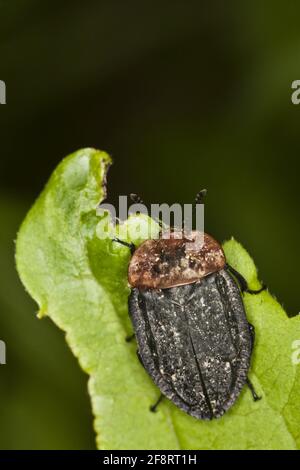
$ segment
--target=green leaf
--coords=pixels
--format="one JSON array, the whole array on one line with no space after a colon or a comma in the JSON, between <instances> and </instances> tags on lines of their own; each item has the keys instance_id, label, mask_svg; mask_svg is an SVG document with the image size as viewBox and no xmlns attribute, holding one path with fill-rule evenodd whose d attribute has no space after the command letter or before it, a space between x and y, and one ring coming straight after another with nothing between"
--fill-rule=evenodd
<instances>
[{"instance_id":1,"label":"green leaf","mask_svg":"<svg viewBox=\"0 0 300 470\"><path fill-rule=\"evenodd\" d=\"M99 238L103 231L103 222L109 222L105 215L96 213L97 206L105 196L105 175L111 159L105 153L90 149L84 149L69 156L60 164L26 218L20 230L17 241L17 268L25 287L39 305L39 316L48 315L66 334L67 342L83 368L90 376L88 386L94 414L98 448L106 449L300 449L300 368L292 359L294 343L300 339L300 316L289 319L281 307L267 291L256 296L245 294L244 298L248 319L256 327L256 340L250 377L263 400L254 403L249 390L245 387L236 403L221 419L202 423L182 412L166 399L155 414L148 411L160 393L136 358L135 345L126 343L124 338L133 331L128 316L127 301L129 290L127 282L127 268L130 256L128 248L112 242L110 238ZM246 277L252 288L259 287L255 265L245 250L233 239L224 244L227 260ZM134 236L130 231L140 224L140 232L133 237L135 244L158 233L158 225L144 216L132 216L118 229L119 235L129 240Z\"/></svg>"}]
</instances>

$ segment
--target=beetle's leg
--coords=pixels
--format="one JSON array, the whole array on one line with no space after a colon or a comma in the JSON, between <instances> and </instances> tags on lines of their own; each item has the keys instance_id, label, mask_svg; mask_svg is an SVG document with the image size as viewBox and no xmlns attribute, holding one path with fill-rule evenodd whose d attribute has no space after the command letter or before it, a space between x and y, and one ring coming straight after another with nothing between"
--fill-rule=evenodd
<instances>
[{"instance_id":1,"label":"beetle's leg","mask_svg":"<svg viewBox=\"0 0 300 470\"><path fill-rule=\"evenodd\" d=\"M251 337L251 346L252 350L253 350L255 339L255 328L251 323L247 323L249 324L249 328Z\"/></svg>"},{"instance_id":2,"label":"beetle's leg","mask_svg":"<svg viewBox=\"0 0 300 470\"><path fill-rule=\"evenodd\" d=\"M113 242L116 242L120 244L129 248L131 252L131 254L133 254L135 250L136 247L135 246L132 242L127 242L115 237L115 238L112 239Z\"/></svg>"},{"instance_id":3,"label":"beetle's leg","mask_svg":"<svg viewBox=\"0 0 300 470\"><path fill-rule=\"evenodd\" d=\"M125 339L126 342L130 342L135 338L135 334L134 333L130 335L127 335Z\"/></svg>"},{"instance_id":4,"label":"beetle's leg","mask_svg":"<svg viewBox=\"0 0 300 470\"><path fill-rule=\"evenodd\" d=\"M253 385L249 378L247 378L247 382L246 380L247 385L251 392L253 397L253 400L256 401L260 400L262 397L257 395L257 394ZM253 350L255 339L255 327L251 324L249 322L249 327L251 338L251 350Z\"/></svg>"},{"instance_id":5,"label":"beetle's leg","mask_svg":"<svg viewBox=\"0 0 300 470\"><path fill-rule=\"evenodd\" d=\"M150 411L152 412L156 412L157 410L157 408L160 403L164 397L163 393L162 395L161 393L158 399L155 403L155 404L150 406Z\"/></svg>"},{"instance_id":6,"label":"beetle's leg","mask_svg":"<svg viewBox=\"0 0 300 470\"><path fill-rule=\"evenodd\" d=\"M159 404L162 400L165 397L161 393L158 399L154 404L150 406L150 411L152 412L156 412ZM137 348L136 353L138 358L142 366L145 367L142 360L139 350Z\"/></svg>"},{"instance_id":7,"label":"beetle's leg","mask_svg":"<svg viewBox=\"0 0 300 470\"><path fill-rule=\"evenodd\" d=\"M247 385L249 388L252 394L253 398L254 401L258 401L262 399L262 397L258 395L257 394L253 385L249 378L247 378L247 382L246 380Z\"/></svg>"},{"instance_id":8,"label":"beetle's leg","mask_svg":"<svg viewBox=\"0 0 300 470\"><path fill-rule=\"evenodd\" d=\"M234 276L237 280L240 286L240 288L243 293L246 292L252 294L258 294L265 290L267 288L265 284L263 284L263 285L260 289L256 290L249 289L248 284L245 278L237 271L231 266L228 264L226 264L226 267L230 273L234 275Z\"/></svg>"}]
</instances>

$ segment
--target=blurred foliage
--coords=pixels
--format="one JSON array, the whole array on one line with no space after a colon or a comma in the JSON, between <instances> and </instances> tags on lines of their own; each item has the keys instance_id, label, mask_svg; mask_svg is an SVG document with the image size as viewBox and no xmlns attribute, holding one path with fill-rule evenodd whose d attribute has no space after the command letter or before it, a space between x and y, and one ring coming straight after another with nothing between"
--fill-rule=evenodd
<instances>
[{"instance_id":1,"label":"blurred foliage","mask_svg":"<svg viewBox=\"0 0 300 470\"><path fill-rule=\"evenodd\" d=\"M4 281L1 302L0 337L8 342L8 361L14 351L23 361L1 367L1 395L8 386L0 442L0 447L56 446L59 439L53 433L47 437L37 430L36 422L42 414L27 413L26 424L33 434L16 431L22 428L22 418L16 417L13 432L3 432L14 424L7 413L29 405L22 395L11 393L11 381L17 391L30 386L22 371L41 373L34 357L28 357L11 328L18 328L18 317L22 318L22 331L30 345L37 341L36 328L51 336L51 351L56 343L61 347L57 374L63 376L66 369L73 371L67 391L70 397L72 380L85 383L68 352L64 350L62 335L47 324L36 322L30 314L34 307L20 288L13 272L13 239L16 228L53 169L63 156L78 148L89 146L106 149L115 159L110 175L109 201L116 202L118 194L139 193L149 202L190 202L201 187L207 187L206 230L222 241L234 234L253 255L261 277L277 295L290 315L299 313L298 268L299 198L298 185L300 141L298 128L300 108L291 104L291 82L299 78L299 3L292 1L288 3L255 0L247 3L167 0L163 2L102 0L73 1L1 0L0 5L0 78L7 83L7 106L0 106L0 179L2 199L1 234L1 268ZM78 387L78 401L86 404L74 411L74 422L91 419L84 385ZM53 393L51 402L60 410L71 405L71 400L65 400ZM75 436L82 447L86 446L87 432L83 431ZM57 415L57 432L61 432L60 415L48 412L53 423ZM38 388L33 384L27 393L31 398ZM47 374L50 383L55 384L55 374Z\"/></svg>"},{"instance_id":2,"label":"blurred foliage","mask_svg":"<svg viewBox=\"0 0 300 470\"><path fill-rule=\"evenodd\" d=\"M1 418L0 449L41 449L48 448L59 449L94 448L94 438L92 430L92 417L86 388L87 378L79 371L76 361L65 346L63 335L58 333L50 321L39 322L34 315L36 304L30 300L19 280L14 265L14 239L21 219L25 214L27 205L18 201L1 197L0 202L1 225L0 240L0 307L1 311L0 322L0 336L7 344L7 364L0 367L0 412Z\"/></svg>"}]
</instances>

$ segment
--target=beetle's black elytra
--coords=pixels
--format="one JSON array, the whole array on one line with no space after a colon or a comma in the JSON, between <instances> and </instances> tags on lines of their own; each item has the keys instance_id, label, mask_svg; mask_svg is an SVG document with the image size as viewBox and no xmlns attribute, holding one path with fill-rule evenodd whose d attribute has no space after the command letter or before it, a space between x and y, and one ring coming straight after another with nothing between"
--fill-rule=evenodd
<instances>
[{"instance_id":1,"label":"beetle's black elytra","mask_svg":"<svg viewBox=\"0 0 300 470\"><path fill-rule=\"evenodd\" d=\"M147 240L134 252L132 244L122 243L129 246L133 253L128 271L129 284L132 288L129 300L129 312L133 325L138 346L138 356L142 364L162 393L181 409L198 419L210 420L221 417L235 402L245 384L249 385L255 400L259 399L248 377L254 340L254 329L247 320L241 292L259 293L264 287L257 291L249 290L245 279L226 263L225 255L220 245L210 236L204 233L204 244L199 248L198 240L201 234L193 231L186 237L176 239L176 232L169 233L167 238L162 235L158 240ZM157 403L152 409L156 409Z\"/></svg>"},{"instance_id":2,"label":"beetle's black elytra","mask_svg":"<svg viewBox=\"0 0 300 470\"><path fill-rule=\"evenodd\" d=\"M221 416L233 404L247 380L247 375L250 364L252 345L251 331L246 318L240 292L232 277L224 269L217 273L208 276L196 283L161 290L133 288L129 301L129 309L137 340L142 363L162 393L182 409L198 419L210 419Z\"/></svg>"}]
</instances>

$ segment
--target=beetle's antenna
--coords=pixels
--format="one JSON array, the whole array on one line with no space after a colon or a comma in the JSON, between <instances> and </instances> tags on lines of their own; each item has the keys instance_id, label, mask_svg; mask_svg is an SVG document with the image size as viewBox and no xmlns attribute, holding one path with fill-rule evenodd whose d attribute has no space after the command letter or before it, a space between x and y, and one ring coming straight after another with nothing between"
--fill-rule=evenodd
<instances>
[{"instance_id":1,"label":"beetle's antenna","mask_svg":"<svg viewBox=\"0 0 300 470\"><path fill-rule=\"evenodd\" d=\"M195 204L203 204L204 199L207 194L207 189L202 189L202 190L198 192L195 198Z\"/></svg>"},{"instance_id":2,"label":"beetle's antenna","mask_svg":"<svg viewBox=\"0 0 300 470\"><path fill-rule=\"evenodd\" d=\"M195 199L193 207L194 210L193 211L195 215L197 221L197 207L198 203L199 205L204 203L204 199L207 194L207 189L203 189L197 193Z\"/></svg>"},{"instance_id":3,"label":"beetle's antenna","mask_svg":"<svg viewBox=\"0 0 300 470\"><path fill-rule=\"evenodd\" d=\"M134 193L130 193L130 198L134 203L139 204L144 204L144 202L140 196Z\"/></svg>"},{"instance_id":4,"label":"beetle's antenna","mask_svg":"<svg viewBox=\"0 0 300 470\"><path fill-rule=\"evenodd\" d=\"M130 196L131 201L135 204L141 204L145 205L145 204L141 197L138 195L134 193L130 193L129 198ZM139 210L138 212L137 210L136 214L140 214Z\"/></svg>"},{"instance_id":5,"label":"beetle's antenna","mask_svg":"<svg viewBox=\"0 0 300 470\"><path fill-rule=\"evenodd\" d=\"M138 204L142 204L146 205L140 196L134 193L130 193L130 198L134 203ZM159 220L154 219L159 225L162 230L163 226L163 222L159 217Z\"/></svg>"}]
</instances>

